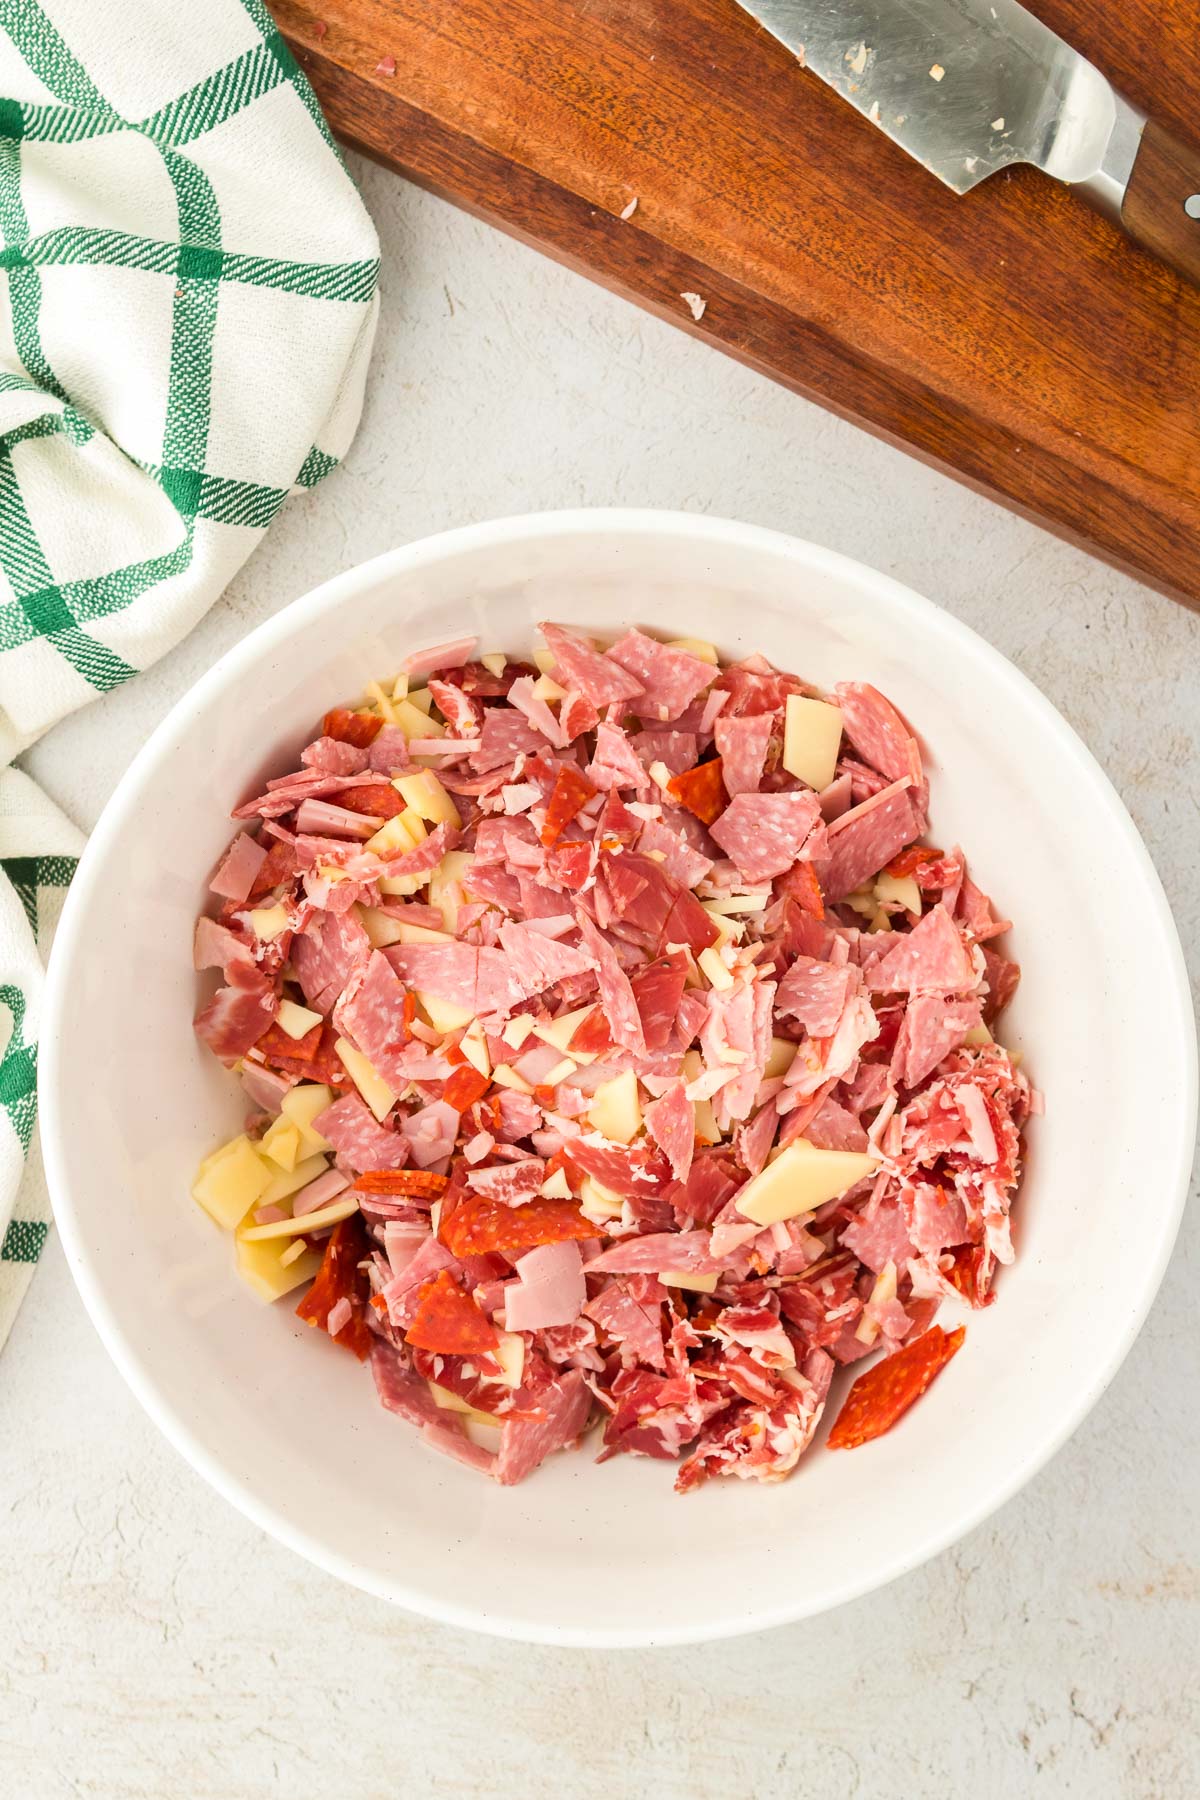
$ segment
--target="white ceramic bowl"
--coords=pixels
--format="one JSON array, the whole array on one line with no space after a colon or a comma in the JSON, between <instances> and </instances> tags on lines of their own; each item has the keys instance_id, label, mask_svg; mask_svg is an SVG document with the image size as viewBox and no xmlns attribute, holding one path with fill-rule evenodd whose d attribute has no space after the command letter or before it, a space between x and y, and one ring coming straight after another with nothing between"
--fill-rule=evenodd
<instances>
[{"instance_id":1,"label":"white ceramic bowl","mask_svg":"<svg viewBox=\"0 0 1200 1800\"><path fill-rule=\"evenodd\" d=\"M1086 1415L1125 1356L1156 1292L1179 1224L1195 1130L1195 1043L1181 949L1157 876L1132 824L1097 763L1044 698L992 648L928 601L837 554L762 530L695 516L610 510L513 519L456 530L393 552L333 580L259 627L182 699L133 763L97 827L70 894L52 963L42 1048L41 1100L46 1162L66 1254L88 1310L119 1369L172 1443L242 1512L315 1563L380 1596L451 1623L532 1640L599 1646L695 1641L791 1621L863 1593L910 1569L968 1531L1030 1478ZM1003 1031L1047 1096L1046 1118L1034 1121L1016 1225L1019 1260L933 1390L889 1436L847 1455L815 1447L793 1479L774 1489L725 1479L678 1499L669 1465L627 1457L597 1469L588 1453L556 1457L523 1486L505 1491L422 1447L408 1427L379 1408L368 1372L295 1321L286 1303L266 1310L234 1278L232 1247L187 1198L194 1165L241 1117L240 1089L193 1040L190 938L208 872L231 833L228 811L265 775L287 769L324 709L392 670L409 650L473 630L490 646L521 650L544 615L613 633L632 621L669 634L702 634L732 656L756 650L820 683L864 677L893 697L928 743L935 841L965 845L975 877L1018 923L1011 942L1025 975Z\"/></svg>"}]
</instances>

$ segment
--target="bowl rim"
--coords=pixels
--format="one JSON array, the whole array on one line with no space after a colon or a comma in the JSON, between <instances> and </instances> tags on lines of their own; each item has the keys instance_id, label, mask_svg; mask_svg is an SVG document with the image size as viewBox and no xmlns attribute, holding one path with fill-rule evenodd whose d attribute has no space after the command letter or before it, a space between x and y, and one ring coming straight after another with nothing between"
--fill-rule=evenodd
<instances>
[{"instance_id":1,"label":"bowl rim","mask_svg":"<svg viewBox=\"0 0 1200 1800\"><path fill-rule=\"evenodd\" d=\"M68 1265L90 1319L122 1377L167 1440L214 1489L261 1529L326 1572L372 1595L445 1624L511 1640L593 1649L662 1647L714 1641L794 1623L875 1591L925 1563L989 1518L1050 1461L1094 1407L1126 1358L1161 1286L1186 1204L1195 1146L1198 1098L1197 1043L1189 980L1176 924L1154 862L1117 791L1096 758L1047 697L995 647L955 616L902 583L840 552L771 528L686 511L607 507L524 513L453 527L399 546L341 572L285 605L228 649L172 706L122 774L87 844L63 908L47 973L40 1038L38 1094L46 1178ZM983 664L990 679L1039 714L1060 753L1092 787L1146 883L1152 925L1173 979L1161 1031L1177 1056L1185 1090L1171 1154L1171 1202L1161 1214L1152 1263L1126 1324L1069 1409L1044 1431L985 1499L948 1525L908 1543L861 1578L850 1576L807 1598L723 1607L708 1624L587 1628L549 1624L459 1605L379 1575L299 1528L237 1478L193 1433L159 1390L154 1374L134 1350L95 1270L75 1207L61 1143L70 1112L61 1095L70 963L80 949L92 894L135 806L142 780L171 750L176 730L261 654L285 643L295 629L375 583L458 555L520 541L584 535L681 538L774 553L858 587L875 600L965 650Z\"/></svg>"}]
</instances>

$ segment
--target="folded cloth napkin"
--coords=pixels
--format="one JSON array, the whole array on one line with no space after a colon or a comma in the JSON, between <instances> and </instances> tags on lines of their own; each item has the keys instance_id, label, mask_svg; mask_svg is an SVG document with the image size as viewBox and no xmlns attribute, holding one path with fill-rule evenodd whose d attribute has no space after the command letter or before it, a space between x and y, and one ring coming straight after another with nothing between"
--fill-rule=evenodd
<instances>
[{"instance_id":1,"label":"folded cloth napkin","mask_svg":"<svg viewBox=\"0 0 1200 1800\"><path fill-rule=\"evenodd\" d=\"M35 1087L42 958L82 841L75 829L10 761L56 721L150 665L190 630L256 546L290 492L314 486L343 456L357 425L377 309L378 241L306 81L258 0L0 0L0 730L0 1341L2 1345L47 1233L49 1212L35 1147Z\"/></svg>"}]
</instances>

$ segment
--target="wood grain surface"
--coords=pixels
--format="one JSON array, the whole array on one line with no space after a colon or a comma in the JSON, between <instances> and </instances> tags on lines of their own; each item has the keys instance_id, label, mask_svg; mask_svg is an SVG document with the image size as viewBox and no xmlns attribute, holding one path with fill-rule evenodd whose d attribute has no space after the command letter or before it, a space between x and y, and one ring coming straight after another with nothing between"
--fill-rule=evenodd
<instances>
[{"instance_id":1,"label":"wood grain surface","mask_svg":"<svg viewBox=\"0 0 1200 1800\"><path fill-rule=\"evenodd\" d=\"M1183 599L1200 606L1200 292L1060 186L1023 167L958 199L836 98L729 0L269 0L286 39L308 73L338 137L826 405ZM1094 60L1134 102L1184 133L1195 127L1200 0L1035 0L1044 19ZM703 318L694 321L685 292L704 300Z\"/></svg>"},{"instance_id":2,"label":"wood grain surface","mask_svg":"<svg viewBox=\"0 0 1200 1800\"><path fill-rule=\"evenodd\" d=\"M1122 210L1123 223L1149 250L1172 264L1193 282L1200 283L1200 148L1180 138L1167 127L1152 120L1147 123L1129 181Z\"/></svg>"}]
</instances>

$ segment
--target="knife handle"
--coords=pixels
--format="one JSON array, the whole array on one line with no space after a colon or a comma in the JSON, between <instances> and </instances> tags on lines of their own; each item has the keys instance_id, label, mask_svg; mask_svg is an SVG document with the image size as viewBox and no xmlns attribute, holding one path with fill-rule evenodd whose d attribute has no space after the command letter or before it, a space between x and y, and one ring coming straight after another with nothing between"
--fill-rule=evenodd
<instances>
[{"instance_id":1,"label":"knife handle","mask_svg":"<svg viewBox=\"0 0 1200 1800\"><path fill-rule=\"evenodd\" d=\"M1125 191L1121 211L1122 222L1131 235L1145 247L1194 282L1200 285L1200 150L1163 126L1150 120L1146 123Z\"/></svg>"}]
</instances>

